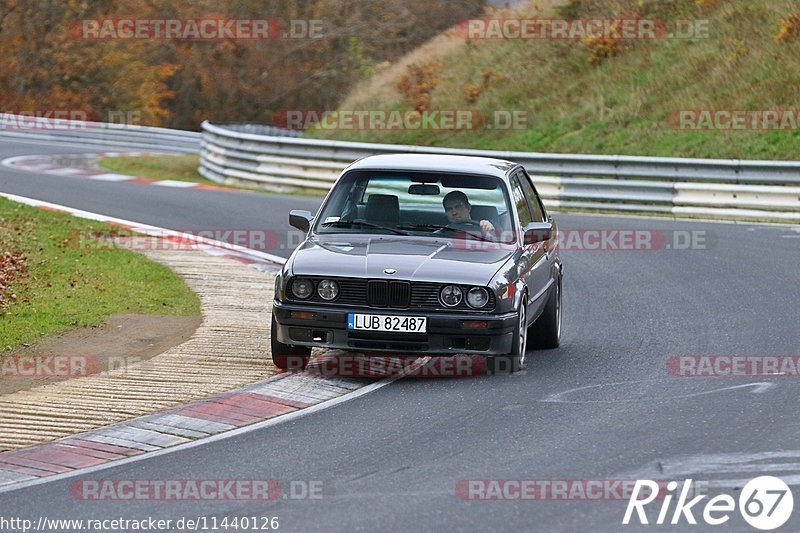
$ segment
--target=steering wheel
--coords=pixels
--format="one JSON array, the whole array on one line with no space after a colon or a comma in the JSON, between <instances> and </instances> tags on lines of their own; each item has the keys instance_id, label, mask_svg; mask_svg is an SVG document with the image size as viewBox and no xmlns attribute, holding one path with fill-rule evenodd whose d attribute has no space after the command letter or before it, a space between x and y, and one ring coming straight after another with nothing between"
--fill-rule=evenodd
<instances>
[{"instance_id":1,"label":"steering wheel","mask_svg":"<svg viewBox=\"0 0 800 533\"><path fill-rule=\"evenodd\" d=\"M481 226L480 223L474 220L464 220L462 221L454 222L447 225L448 228L462 230L472 229L476 229L481 230Z\"/></svg>"},{"instance_id":2,"label":"steering wheel","mask_svg":"<svg viewBox=\"0 0 800 533\"><path fill-rule=\"evenodd\" d=\"M484 232L479 222L474 220L464 220L448 224L446 227L452 230L459 231L476 238L483 240L484 238ZM495 232L491 232L492 236Z\"/></svg>"}]
</instances>

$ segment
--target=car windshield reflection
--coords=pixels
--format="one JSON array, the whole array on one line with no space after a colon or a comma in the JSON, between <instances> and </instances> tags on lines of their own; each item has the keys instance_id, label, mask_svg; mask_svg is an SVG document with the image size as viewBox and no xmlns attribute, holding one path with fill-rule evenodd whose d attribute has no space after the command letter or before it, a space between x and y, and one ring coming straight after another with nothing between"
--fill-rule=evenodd
<instances>
[{"instance_id":1,"label":"car windshield reflection","mask_svg":"<svg viewBox=\"0 0 800 533\"><path fill-rule=\"evenodd\" d=\"M339 180L317 219L315 230L317 234L358 233L446 238L459 238L487 242L512 243L516 239L505 184L501 179L489 176L435 173L351 171Z\"/></svg>"}]
</instances>

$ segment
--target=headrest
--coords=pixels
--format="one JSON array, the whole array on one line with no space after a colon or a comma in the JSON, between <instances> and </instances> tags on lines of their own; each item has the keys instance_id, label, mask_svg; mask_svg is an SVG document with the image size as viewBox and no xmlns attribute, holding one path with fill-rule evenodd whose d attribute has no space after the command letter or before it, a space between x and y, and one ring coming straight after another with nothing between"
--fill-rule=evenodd
<instances>
[{"instance_id":1,"label":"headrest","mask_svg":"<svg viewBox=\"0 0 800 533\"><path fill-rule=\"evenodd\" d=\"M478 205L473 205L471 208L471 218L478 221L483 220L496 221L498 216L498 212L496 206Z\"/></svg>"},{"instance_id":2,"label":"headrest","mask_svg":"<svg viewBox=\"0 0 800 533\"><path fill-rule=\"evenodd\" d=\"M365 212L365 219L372 222L386 224L399 224L399 201L397 196L380 194L370 194L367 201Z\"/></svg>"}]
</instances>

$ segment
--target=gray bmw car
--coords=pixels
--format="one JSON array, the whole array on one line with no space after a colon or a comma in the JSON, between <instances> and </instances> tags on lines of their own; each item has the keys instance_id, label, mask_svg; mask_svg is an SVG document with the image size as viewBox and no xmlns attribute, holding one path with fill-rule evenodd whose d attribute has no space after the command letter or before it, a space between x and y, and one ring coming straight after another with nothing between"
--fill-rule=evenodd
<instances>
[{"instance_id":1,"label":"gray bmw car","mask_svg":"<svg viewBox=\"0 0 800 533\"><path fill-rule=\"evenodd\" d=\"M314 217L309 211L291 211L289 224L307 233L305 241L292 253L276 279L271 329L272 360L281 369L304 369L313 346L389 355L445 355L464 354L484 356L488 373L525 368L527 348L555 349L560 343L563 264L557 250L557 226L545 209L525 169L514 162L485 158L443 155L399 154L366 157L345 168Z\"/></svg>"}]
</instances>

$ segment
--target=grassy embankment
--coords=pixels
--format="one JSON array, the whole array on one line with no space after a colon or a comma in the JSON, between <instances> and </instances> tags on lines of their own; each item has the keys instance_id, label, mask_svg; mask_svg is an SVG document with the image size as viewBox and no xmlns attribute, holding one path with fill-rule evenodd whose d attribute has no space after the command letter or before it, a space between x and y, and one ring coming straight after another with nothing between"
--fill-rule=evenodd
<instances>
[{"instance_id":1,"label":"grassy embankment","mask_svg":"<svg viewBox=\"0 0 800 533\"><path fill-rule=\"evenodd\" d=\"M198 315L200 311L199 299L182 278L165 266L147 259L144 255L117 248L81 246L79 236L119 231L112 226L98 222L80 219L64 214L36 209L0 198L0 328L0 353L24 344L35 343L47 336L74 327L99 325L110 315L120 313L190 316Z\"/></svg>"},{"instance_id":2,"label":"grassy embankment","mask_svg":"<svg viewBox=\"0 0 800 533\"><path fill-rule=\"evenodd\" d=\"M798 109L800 94L800 19L796 2L789 0L574 0L570 2L540 1L522 8L512 16L584 18L654 18L665 22L674 31L678 20L708 20L708 38L640 40L635 42L562 40L467 40L450 30L359 85L339 107L344 110L413 110L408 94L430 99L429 110L477 109L490 118L496 110L524 111L528 118L526 128L502 130L482 128L475 131L401 130L381 131L315 130L312 136L345 140L491 149L569 153L796 160L800 152L800 131L691 131L674 126L669 119L676 111L693 109L734 110ZM397 80L408 74L411 63L421 67L416 78L402 95ZM424 83L434 87L427 94Z\"/></svg>"}]
</instances>

